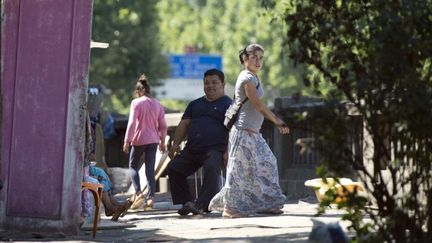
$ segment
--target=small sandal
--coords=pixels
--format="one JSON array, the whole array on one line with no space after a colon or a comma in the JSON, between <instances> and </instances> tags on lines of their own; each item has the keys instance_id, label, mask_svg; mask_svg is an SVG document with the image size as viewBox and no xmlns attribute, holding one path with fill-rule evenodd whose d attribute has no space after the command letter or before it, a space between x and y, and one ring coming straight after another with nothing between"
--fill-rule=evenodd
<instances>
[{"instance_id":1,"label":"small sandal","mask_svg":"<svg viewBox=\"0 0 432 243\"><path fill-rule=\"evenodd\" d=\"M144 203L145 203L144 194L140 193L142 194L134 195L132 201L133 202L131 206L131 209L135 210L140 208L143 207Z\"/></svg>"},{"instance_id":2,"label":"small sandal","mask_svg":"<svg viewBox=\"0 0 432 243\"><path fill-rule=\"evenodd\" d=\"M222 212L222 217L224 218L228 218L232 219L233 218L238 218L247 217L247 215L245 214L243 214L239 212L227 209L224 209L223 214Z\"/></svg>"},{"instance_id":3,"label":"small sandal","mask_svg":"<svg viewBox=\"0 0 432 243\"><path fill-rule=\"evenodd\" d=\"M153 197L149 197L147 200L146 205L146 207L153 208L154 202L154 198Z\"/></svg>"}]
</instances>

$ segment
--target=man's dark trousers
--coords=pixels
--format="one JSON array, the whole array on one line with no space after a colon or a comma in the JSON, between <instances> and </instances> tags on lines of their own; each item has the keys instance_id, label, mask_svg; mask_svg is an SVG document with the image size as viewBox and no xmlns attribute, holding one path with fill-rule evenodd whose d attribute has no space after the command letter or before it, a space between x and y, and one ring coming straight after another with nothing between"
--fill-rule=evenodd
<instances>
[{"instance_id":1,"label":"man's dark trousers","mask_svg":"<svg viewBox=\"0 0 432 243\"><path fill-rule=\"evenodd\" d=\"M181 153L176 155L170 163L168 167L168 174L172 199L174 204L183 204L189 201L194 201L194 199L189 189L189 185L187 179L187 177L191 175L202 167L204 176L203 179L203 183L199 192L197 200L195 202L197 207L204 210L208 210L208 206L211 200L219 191L221 187L221 182L220 178L223 165L223 152L212 150L202 152L192 151L185 148Z\"/></svg>"}]
</instances>

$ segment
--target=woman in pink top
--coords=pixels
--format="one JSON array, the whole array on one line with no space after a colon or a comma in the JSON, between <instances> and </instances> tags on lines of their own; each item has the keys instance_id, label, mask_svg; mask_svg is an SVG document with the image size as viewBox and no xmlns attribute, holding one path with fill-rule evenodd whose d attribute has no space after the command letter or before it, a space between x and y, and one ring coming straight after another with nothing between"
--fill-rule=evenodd
<instances>
[{"instance_id":1,"label":"woman in pink top","mask_svg":"<svg viewBox=\"0 0 432 243\"><path fill-rule=\"evenodd\" d=\"M159 150L163 152L166 150L165 139L167 132L167 126L165 118L165 114L163 106L154 98L150 94L150 87L144 74L138 79L135 90L137 98L132 100L127 128L124 141L123 150L125 153L129 153L129 148L132 146L129 157L129 168L132 181L135 191L135 195L130 199L134 203L141 199L143 205L145 195L142 195L139 174L138 172L142 165L140 162L143 152L145 154L144 159L147 182L149 189L149 193L147 197L147 206L152 206L155 192L155 173L154 169L155 165L156 152L159 144Z\"/></svg>"}]
</instances>

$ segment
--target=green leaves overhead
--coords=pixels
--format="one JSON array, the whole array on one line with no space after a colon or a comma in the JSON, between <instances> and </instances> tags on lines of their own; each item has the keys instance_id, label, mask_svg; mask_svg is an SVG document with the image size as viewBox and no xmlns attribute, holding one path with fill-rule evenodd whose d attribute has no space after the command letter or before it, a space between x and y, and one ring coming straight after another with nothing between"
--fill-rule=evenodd
<instances>
[{"instance_id":1,"label":"green leaves overhead","mask_svg":"<svg viewBox=\"0 0 432 243\"><path fill-rule=\"evenodd\" d=\"M113 91L113 100L119 100L123 106L128 105L131 100L136 79L140 73L146 73L149 78L152 85L157 85L160 79L168 75L169 68L167 60L161 51L159 36L158 17L155 7L156 1L138 1L94 0L93 29L92 37L93 41L108 42L110 45L108 49L91 49L90 83L94 83L103 84Z\"/></svg>"},{"instance_id":2,"label":"green leaves overhead","mask_svg":"<svg viewBox=\"0 0 432 243\"><path fill-rule=\"evenodd\" d=\"M277 90L282 95L286 95L301 91L303 86L300 81L299 69L294 68L293 64L285 54L287 50L283 46L285 29L283 23L272 21L272 16L268 15L258 1L251 0L237 1L221 1L215 0L199 1L202 4L191 4L196 1L168 0L160 0L157 5L161 21L160 30L163 51L167 53L185 53L185 47L193 46L198 53L223 55L223 66L227 81L233 85L241 68L238 58L238 51L248 44L254 42L262 44L266 50L265 54L264 69L260 77L269 89Z\"/></svg>"},{"instance_id":3,"label":"green leaves overhead","mask_svg":"<svg viewBox=\"0 0 432 243\"><path fill-rule=\"evenodd\" d=\"M345 176L344 167L352 167L356 177L366 185L370 195L370 200L377 209L373 211L357 199L352 199L354 204L338 205L349 211L345 218L350 220L357 233L357 240L368 242L428 242L432 240L432 197L431 163L432 139L432 67L432 1L398 0L345 1L341 0L325 1L306 0L276 1L267 0L263 2L272 8L272 12L279 16L287 25L286 39L290 48L289 55L293 60L306 66L305 84L314 89L316 94L321 94L327 105L338 104L341 100L349 102L351 115L344 114L335 109L308 116L318 128L316 146L324 158L322 162L326 165L326 170L320 170L330 175ZM346 141L358 135L358 150L352 148L350 143ZM365 213L370 217L372 225L362 220ZM357 125L350 129L353 119ZM344 106L332 106L338 108Z\"/></svg>"},{"instance_id":4,"label":"green leaves overhead","mask_svg":"<svg viewBox=\"0 0 432 243\"><path fill-rule=\"evenodd\" d=\"M90 83L102 83L112 90L117 104L126 108L132 97L134 83L139 73L145 72L149 77L153 86L169 75L169 66L165 55L173 53L178 54L184 54L188 48L202 54L215 54L223 56L223 66L227 82L233 84L239 72L242 68L238 59L238 51L251 42L257 42L263 45L266 50L265 55L264 69L260 76L261 80L265 83L268 90L269 100L273 100L274 96L291 94L304 91L300 76L303 66L294 67L287 54L287 49L284 45L285 25L282 21L274 21L274 16L268 14L258 1L253 0L233 1L205 0L152 0L146 1L94 0L93 32L92 40L110 43L110 47L106 49L91 49Z\"/></svg>"}]
</instances>

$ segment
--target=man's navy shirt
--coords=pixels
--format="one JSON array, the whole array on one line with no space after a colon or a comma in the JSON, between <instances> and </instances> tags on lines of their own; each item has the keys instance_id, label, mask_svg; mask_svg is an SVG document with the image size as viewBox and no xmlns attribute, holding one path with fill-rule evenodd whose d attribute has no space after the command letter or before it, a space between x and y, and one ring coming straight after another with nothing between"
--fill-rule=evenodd
<instances>
[{"instance_id":1,"label":"man's navy shirt","mask_svg":"<svg viewBox=\"0 0 432 243\"><path fill-rule=\"evenodd\" d=\"M204 96L189 103L183 115L182 119L191 119L191 122L187 132L187 140L186 149L193 151L202 152L210 150L215 150L223 152L226 150L228 139L228 131L223 124L225 113L232 101L229 97L226 95L214 101L208 101Z\"/></svg>"}]
</instances>

